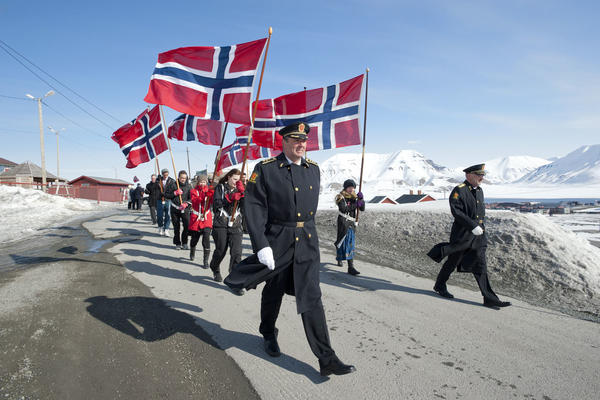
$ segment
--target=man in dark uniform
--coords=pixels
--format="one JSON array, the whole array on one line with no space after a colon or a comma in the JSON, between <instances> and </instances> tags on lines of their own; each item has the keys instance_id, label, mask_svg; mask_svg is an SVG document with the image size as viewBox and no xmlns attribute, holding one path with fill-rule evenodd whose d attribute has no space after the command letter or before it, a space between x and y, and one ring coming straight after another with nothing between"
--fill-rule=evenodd
<instances>
[{"instance_id":1,"label":"man in dark uniform","mask_svg":"<svg viewBox=\"0 0 600 400\"><path fill-rule=\"evenodd\" d=\"M434 290L443 297L450 298L454 297L447 289L446 283L452 273L456 268L460 272L472 272L477 282L484 299L484 306L495 308L510 306L510 302L501 301L492 289L488 280L486 259L487 237L484 224L485 210L483 191L480 186L485 174L485 164L477 164L463 170L466 174L466 180L454 188L450 195L449 201L451 212L455 219L451 229L450 242L440 243L433 247L428 254L434 261L439 262L447 255L448 258L442 267L437 277Z\"/></svg>"},{"instance_id":2,"label":"man in dark uniform","mask_svg":"<svg viewBox=\"0 0 600 400\"><path fill-rule=\"evenodd\" d=\"M297 312L301 315L305 333L311 349L319 361L321 375L326 376L333 374L340 375L354 372L355 368L340 361L331 347L321 296L319 281L320 251L314 217L317 210L320 182L320 171L318 165L304 157L309 126L304 123L295 123L278 131L283 137L283 151L279 156L262 161L256 166L248 181L244 208L253 249L256 254L244 260L234 268L224 282L235 291L254 288L261 282L267 282L262 292L260 333L264 336L265 351L274 358L281 354L277 341L278 330L275 326L284 293L296 296Z\"/></svg>"}]
</instances>

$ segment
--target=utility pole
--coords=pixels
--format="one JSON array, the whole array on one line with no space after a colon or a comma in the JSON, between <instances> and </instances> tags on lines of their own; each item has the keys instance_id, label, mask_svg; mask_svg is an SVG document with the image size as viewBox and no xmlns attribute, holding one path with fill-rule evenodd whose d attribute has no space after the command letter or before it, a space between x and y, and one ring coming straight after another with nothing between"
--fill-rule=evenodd
<instances>
[{"instance_id":1,"label":"utility pole","mask_svg":"<svg viewBox=\"0 0 600 400\"><path fill-rule=\"evenodd\" d=\"M191 167L190 169L189 153L189 149L186 145L187 160L188 168L188 177L190 177L192 176Z\"/></svg>"},{"instance_id":2,"label":"utility pole","mask_svg":"<svg viewBox=\"0 0 600 400\"><path fill-rule=\"evenodd\" d=\"M41 157L42 179L42 189L45 193L46 189L46 175L45 160L44 139L43 128L42 105L42 100L47 97L55 94L54 90L50 90L42 97L36 98L30 94L26 94L27 97L33 100L37 101L38 105L39 125L40 131L40 139Z\"/></svg>"},{"instance_id":3,"label":"utility pole","mask_svg":"<svg viewBox=\"0 0 600 400\"><path fill-rule=\"evenodd\" d=\"M65 130L65 128L61 128L59 131L55 130L52 126L48 126L48 128L51 132L55 133L56 137L57 158L57 176L60 180L60 172L59 153L59 133Z\"/></svg>"}]
</instances>

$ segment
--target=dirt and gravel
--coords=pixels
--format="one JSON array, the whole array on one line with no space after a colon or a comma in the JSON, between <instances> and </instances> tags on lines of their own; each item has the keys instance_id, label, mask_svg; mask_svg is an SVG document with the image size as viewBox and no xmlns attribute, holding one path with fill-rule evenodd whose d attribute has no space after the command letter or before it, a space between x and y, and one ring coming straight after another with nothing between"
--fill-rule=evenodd
<instances>
[{"instance_id":1,"label":"dirt and gravel","mask_svg":"<svg viewBox=\"0 0 600 400\"><path fill-rule=\"evenodd\" d=\"M134 236L120 235L112 240L96 241L82 227L64 226L52 229L39 244L34 239L0 246L0 340L0 399L13 399L258 399L257 395L238 366L195 321L190 315L172 308L152 294L150 289L124 271L123 267L108 250L117 243L138 239Z\"/></svg>"},{"instance_id":2,"label":"dirt and gravel","mask_svg":"<svg viewBox=\"0 0 600 400\"><path fill-rule=\"evenodd\" d=\"M497 293L524 300L533 304L561 311L577 317L600 322L600 249L591 245L588 241L562 228L541 215L491 211L486 217L486 226L489 242L487 254L488 269L492 286ZM425 255L434 244L448 240L453 219L448 210L425 206L420 210L395 206L394 211L387 211L381 207L361 214L357 231L357 259L393 268L423 277L435 279L441 267ZM337 212L333 210L318 210L317 225L322 246L334 253ZM471 274L453 273L448 284L461 286L476 290L477 286Z\"/></svg>"}]
</instances>

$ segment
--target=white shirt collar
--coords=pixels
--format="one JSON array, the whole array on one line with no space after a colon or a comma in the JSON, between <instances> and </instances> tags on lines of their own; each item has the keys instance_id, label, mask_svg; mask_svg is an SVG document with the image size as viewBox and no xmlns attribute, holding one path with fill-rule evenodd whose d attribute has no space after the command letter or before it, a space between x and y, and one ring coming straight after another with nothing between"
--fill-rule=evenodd
<instances>
[{"instance_id":1,"label":"white shirt collar","mask_svg":"<svg viewBox=\"0 0 600 400\"><path fill-rule=\"evenodd\" d=\"M285 157L288 162L288 163L292 164L301 165L302 161L302 158L300 158L297 162L293 162L287 157L288 156L284 154Z\"/></svg>"}]
</instances>

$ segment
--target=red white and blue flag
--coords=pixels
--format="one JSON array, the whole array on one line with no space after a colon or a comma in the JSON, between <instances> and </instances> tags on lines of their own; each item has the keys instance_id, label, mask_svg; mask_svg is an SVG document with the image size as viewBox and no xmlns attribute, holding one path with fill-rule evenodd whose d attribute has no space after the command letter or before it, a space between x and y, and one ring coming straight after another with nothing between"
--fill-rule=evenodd
<instances>
[{"instance_id":1,"label":"red white and blue flag","mask_svg":"<svg viewBox=\"0 0 600 400\"><path fill-rule=\"evenodd\" d=\"M242 124L250 124L250 106L254 80L258 64L264 50L267 38L237 45L217 47L185 47L172 50L159 54L157 63L152 75L148 92L144 100L149 103L165 105L180 112L202 118Z\"/></svg>"},{"instance_id":2,"label":"red white and blue flag","mask_svg":"<svg viewBox=\"0 0 600 400\"><path fill-rule=\"evenodd\" d=\"M244 153L247 146L247 137L238 137L234 143L222 149L221 156L217 166L217 174L223 169L243 162ZM269 148L261 147L252 142L249 147L247 159L250 160L255 160L268 157L273 157L279 154L281 151Z\"/></svg>"},{"instance_id":3,"label":"red white and blue flag","mask_svg":"<svg viewBox=\"0 0 600 400\"><path fill-rule=\"evenodd\" d=\"M322 88L303 91L286 95L273 99L260 100L258 103L252 141L261 146L281 149L281 139L277 132L283 127L293 123L302 122L308 123L310 127L307 143L307 151L330 149L360 144L359 110L364 74L337 84ZM236 135L247 136L249 126L236 129Z\"/></svg>"},{"instance_id":4,"label":"red white and blue flag","mask_svg":"<svg viewBox=\"0 0 600 400\"><path fill-rule=\"evenodd\" d=\"M223 129L223 124L221 121L207 120L186 114L182 114L174 120L171 123L168 128L168 138L175 139L181 141L198 141L204 144L220 146Z\"/></svg>"},{"instance_id":5,"label":"red white and blue flag","mask_svg":"<svg viewBox=\"0 0 600 400\"><path fill-rule=\"evenodd\" d=\"M143 112L135 119L115 131L111 137L119 146L127 159L126 168L134 168L138 165L149 161L168 149L165 137L162 128L160 115L158 105L150 109Z\"/></svg>"}]
</instances>

